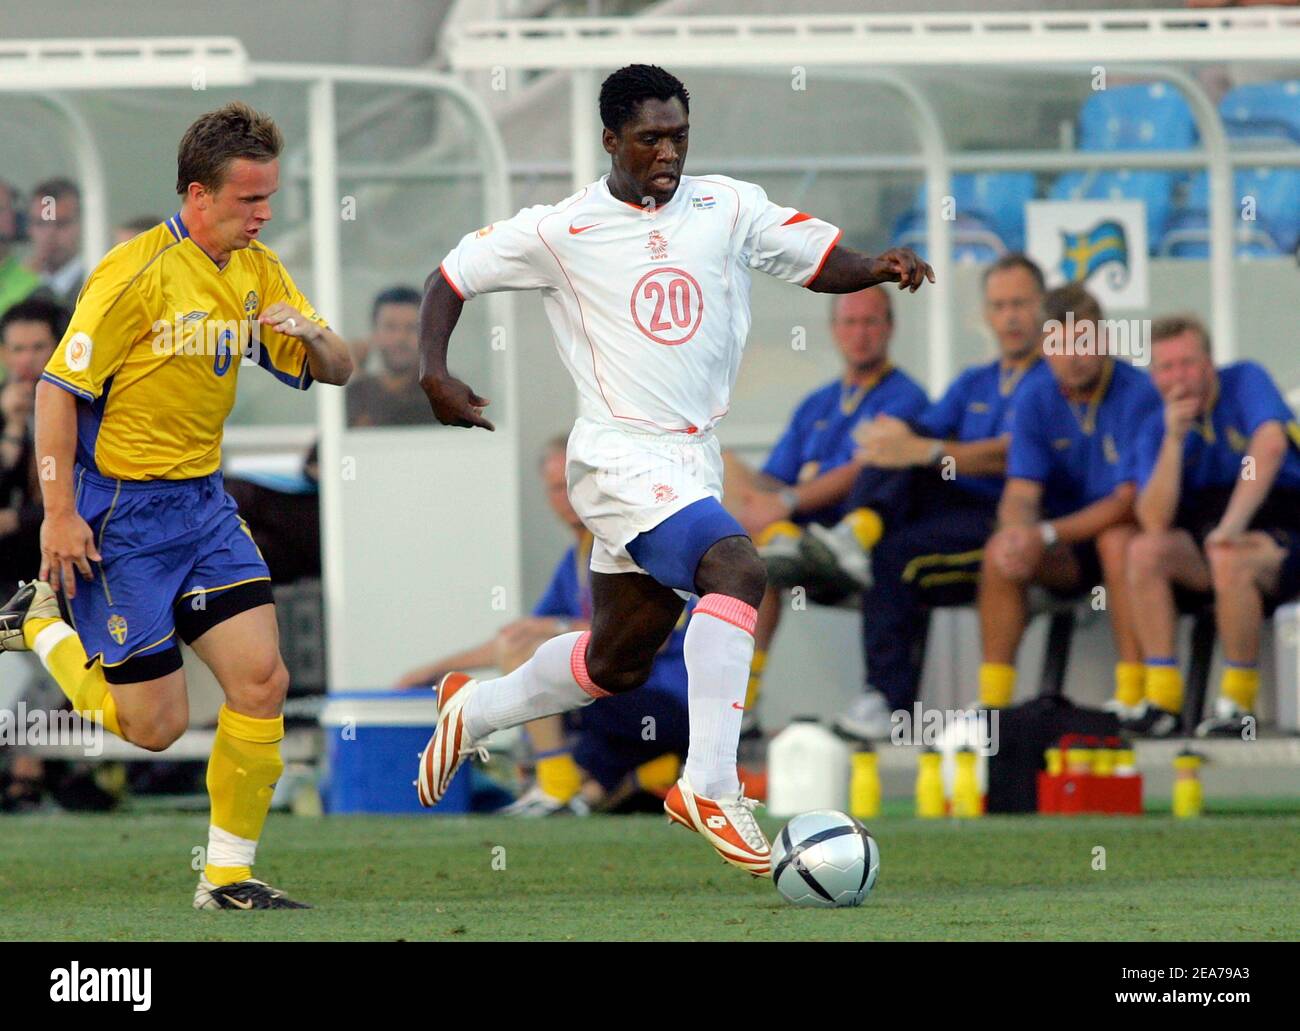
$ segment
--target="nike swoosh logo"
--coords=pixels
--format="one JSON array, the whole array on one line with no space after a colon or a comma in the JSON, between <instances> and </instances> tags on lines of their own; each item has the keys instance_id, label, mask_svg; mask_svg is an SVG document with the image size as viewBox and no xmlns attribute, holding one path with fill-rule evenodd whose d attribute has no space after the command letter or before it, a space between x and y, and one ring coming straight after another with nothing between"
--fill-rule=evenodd
<instances>
[{"instance_id":1,"label":"nike swoosh logo","mask_svg":"<svg viewBox=\"0 0 1300 1031\"><path fill-rule=\"evenodd\" d=\"M569 227L569 233L572 235L577 235L602 224L598 223L580 227L576 227L571 223Z\"/></svg>"},{"instance_id":2,"label":"nike swoosh logo","mask_svg":"<svg viewBox=\"0 0 1300 1031\"><path fill-rule=\"evenodd\" d=\"M228 896L226 900L238 908L245 910L251 910L253 904L251 900L242 901Z\"/></svg>"},{"instance_id":3,"label":"nike swoosh logo","mask_svg":"<svg viewBox=\"0 0 1300 1031\"><path fill-rule=\"evenodd\" d=\"M743 712L744 711L749 711L745 707L733 701L732 706L733 708Z\"/></svg>"}]
</instances>

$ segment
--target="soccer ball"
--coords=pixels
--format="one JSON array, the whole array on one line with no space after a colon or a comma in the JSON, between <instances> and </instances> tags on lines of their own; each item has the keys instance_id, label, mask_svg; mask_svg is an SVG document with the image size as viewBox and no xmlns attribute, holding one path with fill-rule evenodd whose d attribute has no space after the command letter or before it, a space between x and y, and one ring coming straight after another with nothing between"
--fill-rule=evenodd
<instances>
[{"instance_id":1,"label":"soccer ball","mask_svg":"<svg viewBox=\"0 0 1300 1031\"><path fill-rule=\"evenodd\" d=\"M779 893L791 904L799 906L843 907L860 905L875 884L879 868L879 847L864 825L846 814L831 810L817 810L799 815L790 820L772 843L771 858L774 882Z\"/></svg>"}]
</instances>

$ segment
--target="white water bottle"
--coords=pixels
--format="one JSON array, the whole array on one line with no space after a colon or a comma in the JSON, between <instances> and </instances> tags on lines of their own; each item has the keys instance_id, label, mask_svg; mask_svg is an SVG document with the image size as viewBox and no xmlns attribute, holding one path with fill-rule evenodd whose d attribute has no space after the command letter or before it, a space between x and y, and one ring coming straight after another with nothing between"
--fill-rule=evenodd
<instances>
[{"instance_id":1,"label":"white water bottle","mask_svg":"<svg viewBox=\"0 0 1300 1031\"><path fill-rule=\"evenodd\" d=\"M847 812L851 754L848 744L822 726L812 717L796 717L792 723L773 738L768 752L768 812L774 817L788 817L819 808Z\"/></svg>"}]
</instances>

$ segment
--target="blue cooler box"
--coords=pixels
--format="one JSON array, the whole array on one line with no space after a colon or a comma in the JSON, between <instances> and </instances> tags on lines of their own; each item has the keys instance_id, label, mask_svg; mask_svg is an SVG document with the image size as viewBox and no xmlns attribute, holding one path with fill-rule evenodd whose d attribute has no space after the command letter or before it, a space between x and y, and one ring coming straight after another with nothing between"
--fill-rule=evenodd
<instances>
[{"instance_id":1,"label":"blue cooler box","mask_svg":"<svg viewBox=\"0 0 1300 1031\"><path fill-rule=\"evenodd\" d=\"M437 709L434 691L427 689L337 692L329 695L320 719L326 733L328 770L324 798L328 813L465 813L470 810L472 773L468 762L456 775L440 804L430 811L420 805L413 782L418 772L418 759L435 727Z\"/></svg>"}]
</instances>

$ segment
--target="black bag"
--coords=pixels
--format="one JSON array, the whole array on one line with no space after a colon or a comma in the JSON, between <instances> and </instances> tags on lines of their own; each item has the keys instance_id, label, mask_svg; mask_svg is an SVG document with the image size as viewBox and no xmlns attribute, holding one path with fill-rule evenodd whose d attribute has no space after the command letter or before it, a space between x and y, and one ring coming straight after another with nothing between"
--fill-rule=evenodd
<instances>
[{"instance_id":1,"label":"black bag","mask_svg":"<svg viewBox=\"0 0 1300 1031\"><path fill-rule=\"evenodd\" d=\"M1061 695L1038 698L999 712L998 752L988 758L986 812L991 813L1021 813L1037 811L1037 773L1046 768L1045 752L1065 734L1074 733L1106 737L1119 735L1119 720L1113 713L1078 707Z\"/></svg>"}]
</instances>

